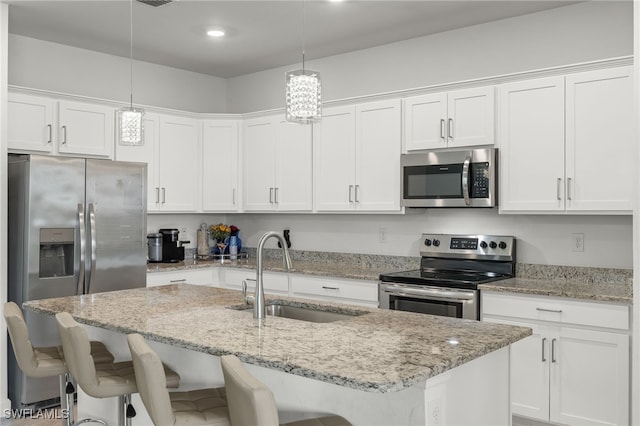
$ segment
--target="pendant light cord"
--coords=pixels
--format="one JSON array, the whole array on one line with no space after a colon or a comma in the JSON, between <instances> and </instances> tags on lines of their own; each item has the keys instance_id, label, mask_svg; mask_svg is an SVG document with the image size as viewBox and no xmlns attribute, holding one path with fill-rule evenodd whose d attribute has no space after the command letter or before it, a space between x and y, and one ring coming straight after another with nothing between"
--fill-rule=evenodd
<instances>
[{"instance_id":1,"label":"pendant light cord","mask_svg":"<svg viewBox=\"0 0 640 426\"><path fill-rule=\"evenodd\" d=\"M302 69L304 73L305 65L305 29L306 1L304 0L301 2L303 3L302 20Z\"/></svg>"},{"instance_id":2,"label":"pendant light cord","mask_svg":"<svg viewBox=\"0 0 640 426\"><path fill-rule=\"evenodd\" d=\"M133 0L130 0L130 106L133 111L133 96L132 92L133 80Z\"/></svg>"}]
</instances>

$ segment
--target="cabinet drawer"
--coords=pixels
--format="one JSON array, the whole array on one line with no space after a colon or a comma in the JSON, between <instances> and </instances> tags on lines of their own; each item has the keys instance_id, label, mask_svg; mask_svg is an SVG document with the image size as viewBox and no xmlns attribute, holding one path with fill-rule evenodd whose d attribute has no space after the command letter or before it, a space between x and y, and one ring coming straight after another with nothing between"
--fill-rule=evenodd
<instances>
[{"instance_id":1,"label":"cabinet drawer","mask_svg":"<svg viewBox=\"0 0 640 426\"><path fill-rule=\"evenodd\" d=\"M508 317L589 326L629 330L629 306L621 304L576 301L557 298L482 292L482 309L483 315Z\"/></svg>"},{"instance_id":2,"label":"cabinet drawer","mask_svg":"<svg viewBox=\"0 0 640 426\"><path fill-rule=\"evenodd\" d=\"M247 291L252 294L255 290L256 270L243 270L224 268L221 277L221 282L225 286L223 287L241 290L242 288L242 281L247 279ZM283 294L287 295L289 291L289 280L287 274L271 272L263 272L263 281L265 292L272 293Z\"/></svg>"},{"instance_id":3,"label":"cabinet drawer","mask_svg":"<svg viewBox=\"0 0 640 426\"><path fill-rule=\"evenodd\" d=\"M378 282L354 280L352 281L333 278L301 276L297 275L292 275L292 292L294 296L318 296L331 299L347 299L351 301L357 301L370 304L374 301L377 306L378 298Z\"/></svg>"},{"instance_id":4,"label":"cabinet drawer","mask_svg":"<svg viewBox=\"0 0 640 426\"><path fill-rule=\"evenodd\" d=\"M183 283L212 286L213 282L213 273L211 268L203 268L205 269L167 272L156 272L147 274L147 287L150 287L162 285Z\"/></svg>"}]
</instances>

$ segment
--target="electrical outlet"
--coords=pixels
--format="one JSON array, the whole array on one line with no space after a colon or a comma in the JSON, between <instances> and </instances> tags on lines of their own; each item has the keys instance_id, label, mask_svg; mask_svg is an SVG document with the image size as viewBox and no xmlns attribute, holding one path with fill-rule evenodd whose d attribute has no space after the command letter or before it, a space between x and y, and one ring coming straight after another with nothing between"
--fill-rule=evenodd
<instances>
[{"instance_id":1,"label":"electrical outlet","mask_svg":"<svg viewBox=\"0 0 640 426\"><path fill-rule=\"evenodd\" d=\"M571 239L572 251L575 252L584 252L584 234L582 233L573 233L575 234L571 234Z\"/></svg>"},{"instance_id":2,"label":"electrical outlet","mask_svg":"<svg viewBox=\"0 0 640 426\"><path fill-rule=\"evenodd\" d=\"M387 229L385 228L379 228L379 243L387 243Z\"/></svg>"},{"instance_id":3,"label":"electrical outlet","mask_svg":"<svg viewBox=\"0 0 640 426\"><path fill-rule=\"evenodd\" d=\"M442 413L441 398L436 398L436 399L429 401L427 405L428 409L428 415L429 417L427 423L434 426L443 424Z\"/></svg>"}]
</instances>

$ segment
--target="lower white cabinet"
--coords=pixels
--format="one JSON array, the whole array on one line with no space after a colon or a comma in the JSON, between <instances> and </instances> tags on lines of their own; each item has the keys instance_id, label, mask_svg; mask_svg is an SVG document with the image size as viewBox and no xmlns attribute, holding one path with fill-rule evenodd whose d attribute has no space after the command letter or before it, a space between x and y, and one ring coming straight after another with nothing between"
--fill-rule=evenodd
<instances>
[{"instance_id":1,"label":"lower white cabinet","mask_svg":"<svg viewBox=\"0 0 640 426\"><path fill-rule=\"evenodd\" d=\"M629 425L629 307L624 305L506 294L484 292L482 296L482 320L529 327L533 329L533 335L511 345L511 377L510 381L512 414L565 425Z\"/></svg>"},{"instance_id":2,"label":"lower white cabinet","mask_svg":"<svg viewBox=\"0 0 640 426\"><path fill-rule=\"evenodd\" d=\"M247 294L252 295L255 291L256 270L246 269L219 268L219 279L220 287L238 290L242 290L242 280L246 281L247 285ZM280 273L263 271L263 278L264 290L266 294L289 295L289 278L287 273Z\"/></svg>"},{"instance_id":3,"label":"lower white cabinet","mask_svg":"<svg viewBox=\"0 0 640 426\"><path fill-rule=\"evenodd\" d=\"M326 300L328 301L377 307L378 305L378 283L373 281L356 280L352 280L330 277L323 277L291 274L291 284L292 296L305 298Z\"/></svg>"},{"instance_id":4,"label":"lower white cabinet","mask_svg":"<svg viewBox=\"0 0 640 426\"><path fill-rule=\"evenodd\" d=\"M187 269L178 271L166 272L157 272L147 273L147 287L151 287L169 284L185 283L199 285L212 286L214 282L213 273L213 268L200 268L198 269Z\"/></svg>"}]
</instances>

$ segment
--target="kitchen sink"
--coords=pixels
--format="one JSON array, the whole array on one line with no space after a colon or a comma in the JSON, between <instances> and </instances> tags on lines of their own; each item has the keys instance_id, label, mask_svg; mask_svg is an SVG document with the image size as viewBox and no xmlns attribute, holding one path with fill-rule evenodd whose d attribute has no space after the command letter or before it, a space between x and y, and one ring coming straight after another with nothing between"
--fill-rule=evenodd
<instances>
[{"instance_id":1,"label":"kitchen sink","mask_svg":"<svg viewBox=\"0 0 640 426\"><path fill-rule=\"evenodd\" d=\"M266 305L266 315L304 321L319 323L326 323L349 319L361 315L368 313L364 311L348 311L336 312L291 305L271 303ZM252 312L254 306L249 306L241 310Z\"/></svg>"}]
</instances>

